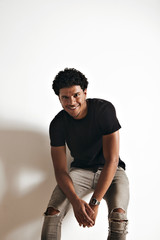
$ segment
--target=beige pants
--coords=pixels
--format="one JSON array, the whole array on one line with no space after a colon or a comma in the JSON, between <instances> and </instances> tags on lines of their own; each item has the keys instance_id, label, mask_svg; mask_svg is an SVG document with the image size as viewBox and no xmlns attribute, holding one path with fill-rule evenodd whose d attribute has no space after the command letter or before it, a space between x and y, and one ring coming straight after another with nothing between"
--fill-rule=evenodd
<instances>
[{"instance_id":1,"label":"beige pants","mask_svg":"<svg viewBox=\"0 0 160 240\"><path fill-rule=\"evenodd\" d=\"M128 179L125 172L123 168L118 167L116 173L110 186L108 190L104 196L104 201L105 199L108 207L109 232L108 240L125 240L127 231L127 210L129 199L129 184ZM53 192L53 193L49 202L48 207L52 207L60 211L60 213L56 215L50 216L49 215L45 216L42 232L42 240L61 240L61 224L63 219L67 213L69 209L70 204L68 200L64 194L61 190L58 185L57 185ZM69 175L70 175L74 184L75 190L78 196L82 198L90 192L94 190L97 184L99 177L101 173L101 170L99 170L95 173L89 170L82 169L78 168L71 168ZM124 209L125 213L114 212L114 209L118 208Z\"/></svg>"}]
</instances>

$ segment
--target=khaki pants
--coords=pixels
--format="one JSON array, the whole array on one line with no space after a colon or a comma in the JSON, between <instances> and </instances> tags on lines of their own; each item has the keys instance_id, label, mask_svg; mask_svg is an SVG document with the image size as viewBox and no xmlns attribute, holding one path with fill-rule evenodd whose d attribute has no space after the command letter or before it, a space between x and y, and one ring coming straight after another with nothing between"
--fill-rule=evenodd
<instances>
[{"instance_id":1,"label":"khaki pants","mask_svg":"<svg viewBox=\"0 0 160 240\"><path fill-rule=\"evenodd\" d=\"M110 186L103 198L107 202L108 209L109 231L108 240L125 240L127 231L127 210L129 199L129 184L128 179L125 172L123 168L118 167L116 173ZM64 194L61 190L58 185L57 185L53 192L53 193L49 202L48 207L52 207L60 211L58 214L52 216L46 215L45 216L42 232L42 240L61 240L61 224L63 219L67 213L69 209L70 204L68 200ZM94 190L97 184L101 171L93 172L91 170L87 170L78 168L71 168L69 174L74 184L75 190L78 196L82 198L90 192ZM114 209L118 208L124 209L125 213L114 212Z\"/></svg>"}]
</instances>

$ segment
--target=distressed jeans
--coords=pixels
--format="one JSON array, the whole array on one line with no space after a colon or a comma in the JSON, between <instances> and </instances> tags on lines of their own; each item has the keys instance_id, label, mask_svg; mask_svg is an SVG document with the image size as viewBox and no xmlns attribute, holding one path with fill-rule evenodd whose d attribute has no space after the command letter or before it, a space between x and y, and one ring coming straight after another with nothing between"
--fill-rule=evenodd
<instances>
[{"instance_id":1,"label":"distressed jeans","mask_svg":"<svg viewBox=\"0 0 160 240\"><path fill-rule=\"evenodd\" d=\"M112 182L108 190L103 198L106 202L108 207L108 224L109 228L108 235L108 240L124 240L126 239L128 219L127 218L127 210L129 199L129 184L128 179L125 172L123 168L118 167ZM58 184L54 190L48 205L48 208L51 207L59 211L59 213L54 215L45 215L42 231L41 240L61 240L61 227L62 221L69 209L70 204L68 200L64 194L58 186ZM69 174L74 184L75 190L78 196L82 198L90 192L94 190L97 184L99 177L101 173L101 170L97 170L97 172L92 171L78 168L71 168ZM119 208L124 209L124 213L115 212L114 210L118 209Z\"/></svg>"}]
</instances>

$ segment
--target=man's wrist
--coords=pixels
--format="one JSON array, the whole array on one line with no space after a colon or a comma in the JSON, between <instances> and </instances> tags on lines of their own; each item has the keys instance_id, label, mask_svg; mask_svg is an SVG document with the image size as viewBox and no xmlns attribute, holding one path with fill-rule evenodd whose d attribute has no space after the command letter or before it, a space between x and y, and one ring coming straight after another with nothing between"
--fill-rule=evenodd
<instances>
[{"instance_id":1,"label":"man's wrist","mask_svg":"<svg viewBox=\"0 0 160 240\"><path fill-rule=\"evenodd\" d=\"M70 199L69 200L72 205L72 206L77 205L80 200L80 199L77 195L75 196L74 196Z\"/></svg>"},{"instance_id":2,"label":"man's wrist","mask_svg":"<svg viewBox=\"0 0 160 240\"><path fill-rule=\"evenodd\" d=\"M89 204L90 208L95 212L98 210L99 206L100 205L93 205Z\"/></svg>"},{"instance_id":3,"label":"man's wrist","mask_svg":"<svg viewBox=\"0 0 160 240\"><path fill-rule=\"evenodd\" d=\"M99 206L100 204L100 202L94 197L92 197L89 203L89 205L94 206Z\"/></svg>"}]
</instances>

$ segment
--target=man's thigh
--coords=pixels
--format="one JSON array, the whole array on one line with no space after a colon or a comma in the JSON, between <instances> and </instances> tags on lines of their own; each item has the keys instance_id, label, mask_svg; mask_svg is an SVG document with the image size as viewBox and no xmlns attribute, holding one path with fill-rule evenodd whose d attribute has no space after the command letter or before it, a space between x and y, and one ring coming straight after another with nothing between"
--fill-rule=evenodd
<instances>
[{"instance_id":1,"label":"man's thigh","mask_svg":"<svg viewBox=\"0 0 160 240\"><path fill-rule=\"evenodd\" d=\"M104 196L104 198L106 201L108 206L109 214L115 209L123 209L126 213L127 211L128 204L129 200L129 182L126 173L123 168L119 167L118 166L116 173L110 186L107 192Z\"/></svg>"},{"instance_id":2,"label":"man's thigh","mask_svg":"<svg viewBox=\"0 0 160 240\"><path fill-rule=\"evenodd\" d=\"M83 197L82 196L87 194L89 191L93 191L92 187L93 185L94 173L92 171L84 169L76 168L71 168L71 169L69 174L73 182L76 193L79 197Z\"/></svg>"}]
</instances>

